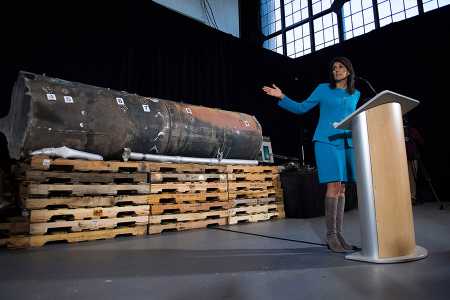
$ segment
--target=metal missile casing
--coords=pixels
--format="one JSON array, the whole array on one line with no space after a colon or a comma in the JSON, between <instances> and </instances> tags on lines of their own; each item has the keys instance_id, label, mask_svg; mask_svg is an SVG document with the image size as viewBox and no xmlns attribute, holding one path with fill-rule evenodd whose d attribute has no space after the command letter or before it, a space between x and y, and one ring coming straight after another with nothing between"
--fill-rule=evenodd
<instances>
[{"instance_id":1,"label":"metal missile casing","mask_svg":"<svg viewBox=\"0 0 450 300\"><path fill-rule=\"evenodd\" d=\"M121 157L124 148L130 148L136 152L154 154L187 156L194 157L244 159L255 159L260 149L262 141L262 129L256 118L247 114L193 105L117 91L25 72L20 72L13 89L9 114L0 120L0 131L6 136L10 157L17 160L28 155L31 151L44 148L65 146L76 150L99 154L108 159L117 159Z\"/></svg>"}]
</instances>

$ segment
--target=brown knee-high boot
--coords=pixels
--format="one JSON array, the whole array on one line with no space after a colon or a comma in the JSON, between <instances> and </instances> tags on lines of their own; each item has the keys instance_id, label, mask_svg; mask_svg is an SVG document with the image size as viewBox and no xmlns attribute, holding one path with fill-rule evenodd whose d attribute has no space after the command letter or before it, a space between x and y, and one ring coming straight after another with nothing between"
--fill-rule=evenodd
<instances>
[{"instance_id":1,"label":"brown knee-high boot","mask_svg":"<svg viewBox=\"0 0 450 300\"><path fill-rule=\"evenodd\" d=\"M330 249L335 252L345 252L345 250L341 244L338 238L337 233L337 225L336 221L338 200L335 198L325 197L325 204L326 226L327 230L326 237L326 241L329 248Z\"/></svg>"},{"instance_id":2,"label":"brown knee-high boot","mask_svg":"<svg viewBox=\"0 0 450 300\"><path fill-rule=\"evenodd\" d=\"M337 210L336 221L337 227L336 225L337 232L337 236L340 242L340 243L345 250L349 251L353 250L353 247L346 242L342 234L343 226L343 221L345 209L345 196L340 195L338 199L337 204Z\"/></svg>"}]
</instances>

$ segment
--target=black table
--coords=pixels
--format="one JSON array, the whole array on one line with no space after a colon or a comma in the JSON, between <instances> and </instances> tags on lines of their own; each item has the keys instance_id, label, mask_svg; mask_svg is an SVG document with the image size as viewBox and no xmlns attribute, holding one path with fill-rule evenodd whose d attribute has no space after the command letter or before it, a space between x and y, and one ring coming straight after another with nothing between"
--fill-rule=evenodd
<instances>
[{"instance_id":1,"label":"black table","mask_svg":"<svg viewBox=\"0 0 450 300\"><path fill-rule=\"evenodd\" d=\"M317 169L313 169L303 169L284 171L280 175L284 196L285 215L289 218L307 218L324 216L325 212L324 207L324 199L326 191L326 184L319 184ZM357 208L357 201L356 188L355 184L346 184L346 210Z\"/></svg>"}]
</instances>

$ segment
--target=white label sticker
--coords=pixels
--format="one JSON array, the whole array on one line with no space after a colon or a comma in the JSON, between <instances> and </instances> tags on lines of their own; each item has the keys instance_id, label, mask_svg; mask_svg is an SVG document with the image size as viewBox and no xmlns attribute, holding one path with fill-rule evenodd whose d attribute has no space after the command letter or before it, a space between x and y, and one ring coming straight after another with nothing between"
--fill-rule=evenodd
<instances>
[{"instance_id":1,"label":"white label sticker","mask_svg":"<svg viewBox=\"0 0 450 300\"><path fill-rule=\"evenodd\" d=\"M48 159L44 159L42 163L44 167L49 167L50 165L50 160Z\"/></svg>"},{"instance_id":2,"label":"white label sticker","mask_svg":"<svg viewBox=\"0 0 450 300\"><path fill-rule=\"evenodd\" d=\"M185 108L185 109L187 113L192 115L192 112L191 108L187 108L189 107Z\"/></svg>"},{"instance_id":3,"label":"white label sticker","mask_svg":"<svg viewBox=\"0 0 450 300\"><path fill-rule=\"evenodd\" d=\"M118 105L124 105L125 104L123 98L116 98L116 101Z\"/></svg>"},{"instance_id":4,"label":"white label sticker","mask_svg":"<svg viewBox=\"0 0 450 300\"><path fill-rule=\"evenodd\" d=\"M70 96L64 96L64 99L65 103L74 103L73 98Z\"/></svg>"},{"instance_id":5,"label":"white label sticker","mask_svg":"<svg viewBox=\"0 0 450 300\"><path fill-rule=\"evenodd\" d=\"M56 101L56 95L54 94L48 94L46 95L48 100L51 101Z\"/></svg>"},{"instance_id":6,"label":"white label sticker","mask_svg":"<svg viewBox=\"0 0 450 300\"><path fill-rule=\"evenodd\" d=\"M144 111L146 112L150 112L150 108L149 105L142 105Z\"/></svg>"}]
</instances>

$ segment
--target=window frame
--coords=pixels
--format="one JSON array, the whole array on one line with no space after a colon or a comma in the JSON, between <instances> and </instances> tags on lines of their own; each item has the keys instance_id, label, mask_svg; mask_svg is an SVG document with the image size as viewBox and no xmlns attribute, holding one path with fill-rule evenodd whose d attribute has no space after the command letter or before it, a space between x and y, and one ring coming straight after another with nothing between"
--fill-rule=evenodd
<instances>
[{"instance_id":1,"label":"window frame","mask_svg":"<svg viewBox=\"0 0 450 300\"><path fill-rule=\"evenodd\" d=\"M319 0L307 0L308 10L308 17L302 20L295 22L288 26L286 26L285 10L285 2L289 2L291 3L296 0L280 0L281 29L265 36L262 32L262 27L260 28L262 36L263 36L261 46L263 46L265 42L281 34L282 42L282 47L283 51L282 55L292 57L287 55L287 46L286 33L289 31L306 24L309 24L310 40L310 52L302 55L301 56L316 52L332 45L328 45L316 50L316 46L314 24L315 20L331 13L335 13L337 18L338 34L337 42L333 44L334 45L338 44L346 40L353 38L355 36L345 39L343 8L344 4L352 0L336 0L332 1L331 6L328 8L313 15L313 1L316 2ZM378 7L378 0L371 0L374 20L374 30L377 30L381 28ZM424 13L423 1L430 1L428 0L417 0L418 16L423 15ZM262 0L259 5L260 13L262 10ZM439 1L436 10L444 6L439 6ZM277 52L273 49L266 48L272 51ZM367 25L363 23L363 28ZM295 58L297 53L293 53ZM263 19L261 15L259 19ZM394 23L397 21L393 21L390 23ZM366 34L366 32L358 36ZM389 2L394 0L388 0ZM391 19L392 17L392 11L391 13ZM352 26L352 32L354 29Z\"/></svg>"}]
</instances>

